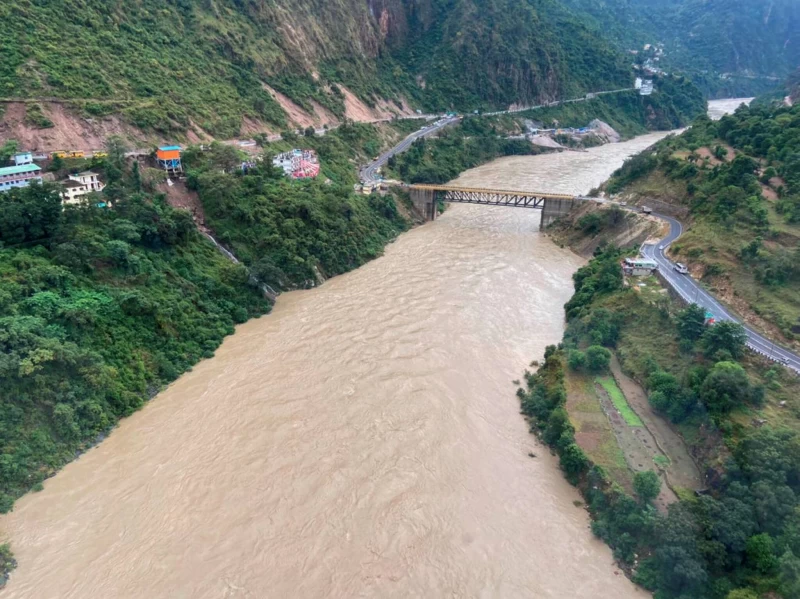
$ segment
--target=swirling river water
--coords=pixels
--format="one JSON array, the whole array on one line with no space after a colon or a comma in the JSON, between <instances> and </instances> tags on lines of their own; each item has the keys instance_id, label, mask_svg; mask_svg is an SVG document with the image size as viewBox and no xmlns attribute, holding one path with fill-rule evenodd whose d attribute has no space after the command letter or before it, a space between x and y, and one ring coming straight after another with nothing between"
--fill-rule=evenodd
<instances>
[{"instance_id":1,"label":"swirling river water","mask_svg":"<svg viewBox=\"0 0 800 599\"><path fill-rule=\"evenodd\" d=\"M243 324L215 353L126 420L103 442L47 481L43 491L26 495L0 523L0 536L11 543L20 564L2 594L3 599L36 598L495 597L624 599L645 596L615 568L610 550L591 535L587 511L573 504L580 496L563 478L555 459L527 432L512 382L563 333L563 305L572 293L571 275L583 261L538 233L540 211L454 204L437 220L403 235L377 260L314 289L281 295L271 315ZM628 157L664 136L659 133L579 152L502 159L463 174L458 183L582 194L601 182Z\"/></svg>"}]
</instances>

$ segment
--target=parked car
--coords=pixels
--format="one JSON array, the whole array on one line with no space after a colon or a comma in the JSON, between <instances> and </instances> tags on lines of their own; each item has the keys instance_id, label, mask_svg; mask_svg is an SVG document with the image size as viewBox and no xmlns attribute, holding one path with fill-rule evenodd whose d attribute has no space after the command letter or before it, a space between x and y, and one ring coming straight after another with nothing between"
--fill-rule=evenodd
<instances>
[{"instance_id":1,"label":"parked car","mask_svg":"<svg viewBox=\"0 0 800 599\"><path fill-rule=\"evenodd\" d=\"M684 264L680 263L676 263L674 266L674 270L681 274L686 274L690 271L688 269Z\"/></svg>"}]
</instances>

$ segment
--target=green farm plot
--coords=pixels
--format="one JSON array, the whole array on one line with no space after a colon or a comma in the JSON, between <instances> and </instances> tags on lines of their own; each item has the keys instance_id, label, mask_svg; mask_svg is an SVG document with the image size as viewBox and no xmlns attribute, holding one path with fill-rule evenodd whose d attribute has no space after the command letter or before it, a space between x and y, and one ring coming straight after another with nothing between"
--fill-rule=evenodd
<instances>
[{"instance_id":1,"label":"green farm plot","mask_svg":"<svg viewBox=\"0 0 800 599\"><path fill-rule=\"evenodd\" d=\"M620 413L628 426L642 427L643 423L637 414L633 410L628 403L624 395L613 378L608 377L598 377L597 381L607 393L611 399L615 407Z\"/></svg>"}]
</instances>

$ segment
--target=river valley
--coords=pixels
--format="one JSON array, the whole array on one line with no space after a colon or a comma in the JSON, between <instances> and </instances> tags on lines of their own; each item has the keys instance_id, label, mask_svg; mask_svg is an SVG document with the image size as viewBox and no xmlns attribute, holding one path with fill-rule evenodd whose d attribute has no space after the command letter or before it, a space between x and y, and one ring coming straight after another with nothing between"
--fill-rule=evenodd
<instances>
[{"instance_id":1,"label":"river valley","mask_svg":"<svg viewBox=\"0 0 800 599\"><path fill-rule=\"evenodd\" d=\"M610 549L592 536L586 511L573 505L580 495L565 481L554 458L527 431L511 381L563 335L563 305L572 294L571 275L583 261L538 233L540 211L454 204L438 219L401 236L379 259L314 289L281 295L271 315L243 324L217 351L119 426L108 439L47 481L42 492L26 495L0 523L0 535L11 542L19 564L2 596L9 598L160 597L615 597L647 597L615 568ZM656 133L587 151L502 159L462 174L458 183L582 194L600 183L627 158L666 135Z\"/></svg>"}]
</instances>

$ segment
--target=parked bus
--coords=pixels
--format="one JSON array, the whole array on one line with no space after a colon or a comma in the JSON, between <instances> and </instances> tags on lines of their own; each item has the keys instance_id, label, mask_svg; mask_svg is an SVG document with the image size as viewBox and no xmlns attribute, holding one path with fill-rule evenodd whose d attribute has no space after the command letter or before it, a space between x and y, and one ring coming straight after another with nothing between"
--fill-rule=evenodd
<instances>
[{"instance_id":1,"label":"parked bus","mask_svg":"<svg viewBox=\"0 0 800 599\"><path fill-rule=\"evenodd\" d=\"M50 157L53 159L57 157L62 159L67 158L85 158L85 151L57 151L51 153Z\"/></svg>"}]
</instances>

